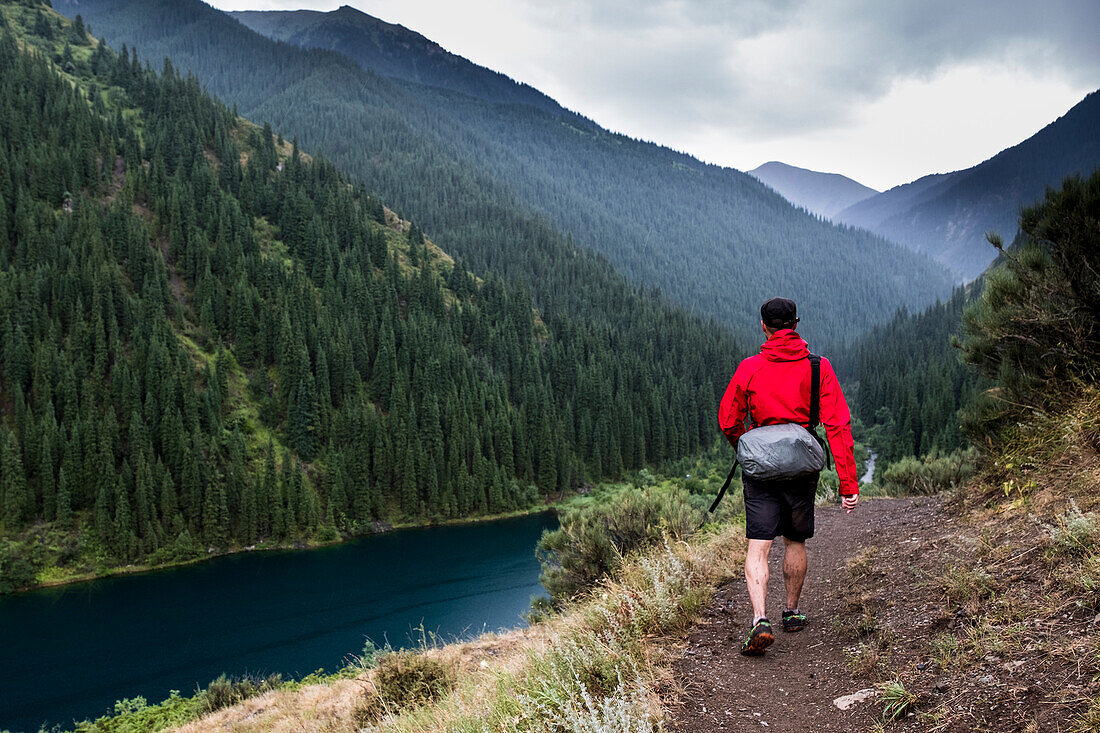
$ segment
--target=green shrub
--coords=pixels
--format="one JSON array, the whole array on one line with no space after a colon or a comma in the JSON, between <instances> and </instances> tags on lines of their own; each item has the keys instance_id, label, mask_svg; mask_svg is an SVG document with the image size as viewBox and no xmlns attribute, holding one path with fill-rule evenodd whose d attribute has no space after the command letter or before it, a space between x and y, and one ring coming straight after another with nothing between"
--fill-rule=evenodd
<instances>
[{"instance_id":1,"label":"green shrub","mask_svg":"<svg viewBox=\"0 0 1100 733\"><path fill-rule=\"evenodd\" d=\"M906 457L892 463L882 472L882 479L887 493L893 495L905 495L909 494L932 495L955 488L973 476L977 469L977 453L972 449L959 451L943 456L939 456L933 453L921 459Z\"/></svg>"},{"instance_id":2,"label":"green shrub","mask_svg":"<svg viewBox=\"0 0 1100 733\"><path fill-rule=\"evenodd\" d=\"M94 721L87 720L75 724L74 729L75 733L153 733L184 724L200 716L203 712L199 697L180 697L178 691L173 690L167 699L157 705L148 705L145 698L139 697L117 701L112 715L102 717Z\"/></svg>"},{"instance_id":3,"label":"green shrub","mask_svg":"<svg viewBox=\"0 0 1100 733\"><path fill-rule=\"evenodd\" d=\"M365 725L378 720L386 713L392 713L438 700L454 689L457 677L454 668L414 651L399 651L385 654L379 659L373 677L375 691L363 696L353 707L353 717L358 724Z\"/></svg>"},{"instance_id":4,"label":"green shrub","mask_svg":"<svg viewBox=\"0 0 1100 733\"><path fill-rule=\"evenodd\" d=\"M906 689L900 680L895 680L878 685L879 701L883 708L884 722L894 722L907 715L915 706L918 700L917 695Z\"/></svg>"},{"instance_id":5,"label":"green shrub","mask_svg":"<svg viewBox=\"0 0 1100 733\"><path fill-rule=\"evenodd\" d=\"M393 649L388 642L380 648L372 639L366 638L361 657L357 660L360 667L364 669L370 669L376 667L381 660L387 655L392 653Z\"/></svg>"},{"instance_id":6,"label":"green shrub","mask_svg":"<svg viewBox=\"0 0 1100 733\"><path fill-rule=\"evenodd\" d=\"M228 707L249 698L278 688L282 683L281 675L276 673L265 677L247 675L239 677L228 677L223 674L211 682L206 690L198 696L204 714Z\"/></svg>"},{"instance_id":7,"label":"green shrub","mask_svg":"<svg viewBox=\"0 0 1100 733\"><path fill-rule=\"evenodd\" d=\"M1055 524L1047 527L1049 554L1053 559L1062 559L1072 557L1082 557L1094 555L1100 550L1100 520L1094 512L1083 513L1076 503L1071 500L1071 506L1057 519Z\"/></svg>"},{"instance_id":8,"label":"green shrub","mask_svg":"<svg viewBox=\"0 0 1100 733\"><path fill-rule=\"evenodd\" d=\"M675 539L682 539L692 534L702 521L705 511L693 506L687 492L682 489L658 490L625 489L603 503L566 511L561 518L561 529L544 533L538 545L538 555L543 568L541 581L556 604L583 591L618 569L624 556L655 543L667 535Z\"/></svg>"}]
</instances>

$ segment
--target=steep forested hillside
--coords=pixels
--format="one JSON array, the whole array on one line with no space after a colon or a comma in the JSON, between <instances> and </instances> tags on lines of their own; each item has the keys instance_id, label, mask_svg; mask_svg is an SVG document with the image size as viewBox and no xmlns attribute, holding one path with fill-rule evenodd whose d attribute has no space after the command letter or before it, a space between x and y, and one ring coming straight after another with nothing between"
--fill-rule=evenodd
<instances>
[{"instance_id":1,"label":"steep forested hillside","mask_svg":"<svg viewBox=\"0 0 1100 733\"><path fill-rule=\"evenodd\" d=\"M227 13L250 28L270 38L306 48L320 48L340 52L377 74L456 91L492 102L525 104L568 117L574 117L549 97L527 85L516 82L502 74L480 66L447 51L429 39L402 26L385 22L345 5L331 12L309 11L240 11Z\"/></svg>"},{"instance_id":2,"label":"steep forested hillside","mask_svg":"<svg viewBox=\"0 0 1100 733\"><path fill-rule=\"evenodd\" d=\"M834 226L796 209L748 175L704 164L673 151L612 134L581 118L568 118L523 104L494 104L470 95L366 72L345 56L271 42L196 0L139 2L132 0L65 0L56 5L70 14L79 12L113 42L135 44L152 57L168 56L249 117L271 121L286 133L296 135L306 150L320 149L418 222L446 249L476 267L529 287L541 308L554 308L589 275L577 269L574 244L595 248L632 279L659 288L665 295L750 333L757 328L754 314L762 300L780 293L800 301L810 337L839 338L874 323L900 305L921 306L948 292L947 274L926 260L869 234ZM342 40L350 30L337 22L353 14L346 9L323 24L311 15L308 42L352 52ZM378 39L364 37L363 43L373 47ZM322 45L322 30L334 35Z\"/></svg>"},{"instance_id":3,"label":"steep forested hillside","mask_svg":"<svg viewBox=\"0 0 1100 733\"><path fill-rule=\"evenodd\" d=\"M919 457L932 452L946 453L965 447L966 439L959 410L972 403L985 381L961 362L959 350L952 346L952 337L960 331L963 311L980 292L980 282L957 290L947 302L935 304L919 314L900 310L890 323L876 327L865 334L837 358L842 380L859 382L851 409L868 430L865 438L878 452L884 465L907 456Z\"/></svg>"},{"instance_id":4,"label":"steep forested hillside","mask_svg":"<svg viewBox=\"0 0 1100 733\"><path fill-rule=\"evenodd\" d=\"M1047 187L1059 185L1065 177L1075 173L1087 175L1100 165L1100 92L1093 92L1058 119L1028 139L969 169L926 177L867 199L839 213L837 219L855 226L867 228L903 245L928 253L967 279L975 278L992 262L995 252L985 243L985 233L995 230L1010 241L1015 237L1020 208L1032 204L1042 196Z\"/></svg>"},{"instance_id":5,"label":"steep forested hillside","mask_svg":"<svg viewBox=\"0 0 1100 733\"><path fill-rule=\"evenodd\" d=\"M226 546L332 538L337 531L362 532L375 520L441 518L525 508L546 494L631 467L684 455L712 442L715 396L739 350L726 331L685 315L651 294L634 290L602 264L577 252L578 269L592 275L571 301L592 308L583 322L556 310L538 317L528 294L495 277L475 278L322 157L307 159L294 144L240 119L167 63L158 75L130 52L114 53L39 2L0 2L0 326L3 330L3 369L0 373L0 566L7 586L27 583L40 566L172 561Z\"/></svg>"},{"instance_id":6,"label":"steep forested hillside","mask_svg":"<svg viewBox=\"0 0 1100 733\"><path fill-rule=\"evenodd\" d=\"M832 218L840 211L879 192L843 175L819 172L793 166L777 161L771 161L747 172L795 204L827 218Z\"/></svg>"}]
</instances>

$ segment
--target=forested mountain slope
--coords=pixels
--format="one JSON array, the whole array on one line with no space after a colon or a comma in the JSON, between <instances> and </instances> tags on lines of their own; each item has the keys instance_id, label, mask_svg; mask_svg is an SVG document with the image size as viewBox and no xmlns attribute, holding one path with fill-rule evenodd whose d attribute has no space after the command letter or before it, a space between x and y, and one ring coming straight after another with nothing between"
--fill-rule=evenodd
<instances>
[{"instance_id":1,"label":"forested mountain slope","mask_svg":"<svg viewBox=\"0 0 1100 733\"><path fill-rule=\"evenodd\" d=\"M256 542L289 543L365 531L373 521L441 518L523 509L550 493L628 468L684 455L712 442L715 396L740 350L727 333L628 285L605 266L580 253L591 316L582 322L559 311L537 316L529 295L495 277L475 278L323 158L307 159L290 143L237 117L169 64L157 75L130 53L115 54L42 4L5 1L0 6L0 320L4 332L0 381L0 586L26 585L46 565L104 566L122 562L163 562Z\"/></svg>"},{"instance_id":2,"label":"forested mountain slope","mask_svg":"<svg viewBox=\"0 0 1100 733\"><path fill-rule=\"evenodd\" d=\"M70 14L79 12L110 40L134 44L152 57L170 56L179 67L194 71L209 88L252 118L269 120L309 150L320 149L425 228L444 248L477 267L530 287L541 309L553 309L574 297L589 276L574 263L575 243L603 252L621 272L694 309L750 333L757 327L754 314L763 299L782 293L800 301L810 337L837 339L876 322L899 305L921 306L948 292L947 274L927 260L869 234L834 226L797 209L750 177L736 171L708 166L685 155L607 132L580 117L571 119L523 104L494 104L470 95L366 72L345 56L273 43L196 0L139 2L132 0L65 0L57 6ZM319 44L322 29L334 34L353 32L334 22L351 15L346 9L322 25L312 16L309 42Z\"/></svg>"},{"instance_id":3,"label":"forested mountain slope","mask_svg":"<svg viewBox=\"0 0 1100 733\"><path fill-rule=\"evenodd\" d=\"M771 160L747 173L758 179L796 205L831 219L840 211L880 192L843 175L810 170Z\"/></svg>"},{"instance_id":4,"label":"forested mountain slope","mask_svg":"<svg viewBox=\"0 0 1100 733\"><path fill-rule=\"evenodd\" d=\"M952 346L952 338L960 331L963 311L980 295L982 285L979 281L957 289L948 301L935 304L920 312L899 311L891 322L870 330L837 356L838 370L845 381L859 384L851 404L853 414L860 419L868 430L864 438L879 453L880 469L905 456L919 457L934 452L941 454L964 448L967 443L959 411L971 402L987 382L961 362L959 350Z\"/></svg>"},{"instance_id":5,"label":"forested mountain slope","mask_svg":"<svg viewBox=\"0 0 1100 733\"><path fill-rule=\"evenodd\" d=\"M492 102L525 104L568 117L575 117L549 97L527 85L516 82L504 75L473 63L444 49L429 39L402 26L385 22L345 5L331 12L305 10L293 11L239 11L227 13L250 28L267 37L305 48L319 48L340 52L377 74L460 92Z\"/></svg>"},{"instance_id":6,"label":"forested mountain slope","mask_svg":"<svg viewBox=\"0 0 1100 733\"><path fill-rule=\"evenodd\" d=\"M1088 175L1100 165L1100 92L1093 92L1062 116L1031 137L970 169L927 177L887 191L856 204L837 214L837 220L869 229L906 246L930 254L968 279L976 277L992 262L995 252L985 243L985 232L996 231L1010 241L1015 237L1020 208L1040 199L1047 187L1059 185L1065 177L1075 173Z\"/></svg>"}]
</instances>

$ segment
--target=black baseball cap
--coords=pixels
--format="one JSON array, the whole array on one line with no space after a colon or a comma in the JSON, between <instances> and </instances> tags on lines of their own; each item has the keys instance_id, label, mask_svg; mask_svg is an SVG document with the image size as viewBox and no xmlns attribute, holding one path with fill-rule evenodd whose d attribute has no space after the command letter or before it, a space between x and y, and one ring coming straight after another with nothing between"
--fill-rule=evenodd
<instances>
[{"instance_id":1,"label":"black baseball cap","mask_svg":"<svg viewBox=\"0 0 1100 733\"><path fill-rule=\"evenodd\" d=\"M792 300L784 298L773 298L762 305L760 310L762 322L769 328L777 328L798 323L796 304Z\"/></svg>"}]
</instances>

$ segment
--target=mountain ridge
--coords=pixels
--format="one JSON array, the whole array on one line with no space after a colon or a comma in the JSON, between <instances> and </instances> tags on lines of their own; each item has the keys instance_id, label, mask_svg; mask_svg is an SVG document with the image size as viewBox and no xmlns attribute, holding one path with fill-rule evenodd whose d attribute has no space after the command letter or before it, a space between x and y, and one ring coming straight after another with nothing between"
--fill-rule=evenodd
<instances>
[{"instance_id":1,"label":"mountain ridge","mask_svg":"<svg viewBox=\"0 0 1100 733\"><path fill-rule=\"evenodd\" d=\"M964 279L976 278L996 257L996 252L985 240L986 231L997 231L1007 242L1015 238L1019 209L1038 200L1048 187L1056 186L1073 173L1087 175L1100 165L1100 91L1094 91L1033 135L970 168L943 174L934 174L888 190L838 212L837 219L850 225L866 228L910 248L926 252L961 274Z\"/></svg>"},{"instance_id":2,"label":"mountain ridge","mask_svg":"<svg viewBox=\"0 0 1100 733\"><path fill-rule=\"evenodd\" d=\"M769 161L746 173L757 178L796 205L830 219L843 210L880 192L842 174L822 172L798 167L778 161Z\"/></svg>"},{"instance_id":3,"label":"mountain ridge","mask_svg":"<svg viewBox=\"0 0 1100 733\"><path fill-rule=\"evenodd\" d=\"M450 52L421 34L402 25L386 22L346 4L332 11L300 10L272 10L226 11L226 14L264 36L304 48L325 48L345 55L378 74L417 83L449 89L494 102L524 104L568 117L574 116L549 97L530 86ZM355 39L345 34L325 39L320 43L313 42L317 29L335 18L349 29L371 40L371 44L353 44Z\"/></svg>"}]
</instances>

